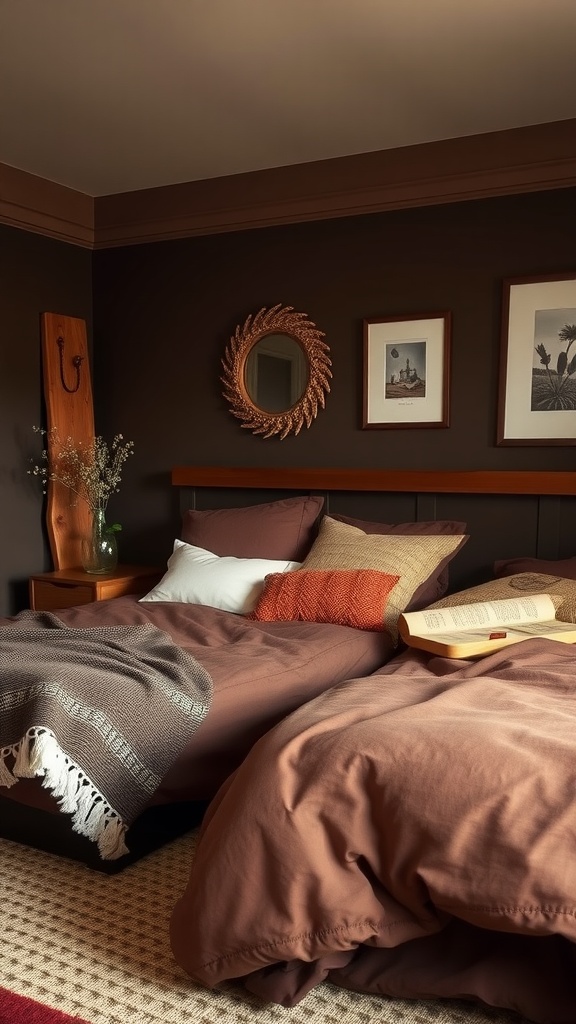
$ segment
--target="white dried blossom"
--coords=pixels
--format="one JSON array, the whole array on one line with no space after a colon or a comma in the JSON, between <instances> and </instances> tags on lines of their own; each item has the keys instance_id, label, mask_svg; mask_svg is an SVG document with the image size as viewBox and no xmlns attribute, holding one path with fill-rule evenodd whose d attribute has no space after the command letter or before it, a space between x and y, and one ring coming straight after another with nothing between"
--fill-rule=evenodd
<instances>
[{"instance_id":1,"label":"white dried blossom","mask_svg":"<svg viewBox=\"0 0 576 1024\"><path fill-rule=\"evenodd\" d=\"M111 495L119 491L123 464L133 453L134 441L125 441L122 434L116 434L110 445L100 436L96 436L88 443L76 442L69 436L62 441L55 430L47 431L43 428L33 427L34 431L46 437L47 446L41 453L40 462L32 465L28 473L41 479L44 493L50 480L59 482L71 491L73 505L80 499L86 502L92 512L105 511Z\"/></svg>"}]
</instances>

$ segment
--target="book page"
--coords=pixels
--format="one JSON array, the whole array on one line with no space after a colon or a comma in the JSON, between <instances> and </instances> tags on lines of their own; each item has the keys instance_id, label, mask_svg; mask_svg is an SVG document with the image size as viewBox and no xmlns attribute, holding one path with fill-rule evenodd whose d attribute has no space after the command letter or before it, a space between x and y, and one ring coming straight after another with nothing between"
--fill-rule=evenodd
<instances>
[{"instance_id":1,"label":"book page","mask_svg":"<svg viewBox=\"0 0 576 1024\"><path fill-rule=\"evenodd\" d=\"M462 633L471 634L467 639L477 635L481 639L494 628L513 625L540 622L546 624L545 631L549 632L551 628L556 628L555 605L551 597L545 594L537 594L515 598L425 610L417 612L404 613L403 617L411 635L436 636L443 634L442 641L447 636L451 637L450 643L463 640Z\"/></svg>"},{"instance_id":2,"label":"book page","mask_svg":"<svg viewBox=\"0 0 576 1024\"><path fill-rule=\"evenodd\" d=\"M551 633L576 632L576 624L556 619L549 621L541 621L515 625L513 630L507 630L508 636L517 635L521 636L532 635L537 636L541 635L544 636Z\"/></svg>"},{"instance_id":3,"label":"book page","mask_svg":"<svg viewBox=\"0 0 576 1024\"><path fill-rule=\"evenodd\" d=\"M494 626L476 629L426 634L431 639L441 644L453 647L479 643L487 643L493 640L497 644L498 640L518 640L525 639L530 636L548 636L561 633L576 634L576 624L555 620L539 622L534 622L523 624L515 624L512 628L507 624L500 624L498 631L494 633ZM425 633L417 635L424 637Z\"/></svg>"}]
</instances>

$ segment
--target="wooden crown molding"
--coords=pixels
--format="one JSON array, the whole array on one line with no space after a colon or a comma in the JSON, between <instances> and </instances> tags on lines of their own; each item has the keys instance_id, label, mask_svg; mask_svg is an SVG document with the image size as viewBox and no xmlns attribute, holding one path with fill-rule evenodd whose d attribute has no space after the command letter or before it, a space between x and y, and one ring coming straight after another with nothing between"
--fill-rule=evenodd
<instances>
[{"instance_id":1,"label":"wooden crown molding","mask_svg":"<svg viewBox=\"0 0 576 1024\"><path fill-rule=\"evenodd\" d=\"M496 196L576 186L576 119L554 123L279 168L102 197L95 202L95 248L99 248L340 217Z\"/></svg>"},{"instance_id":2,"label":"wooden crown molding","mask_svg":"<svg viewBox=\"0 0 576 1024\"><path fill-rule=\"evenodd\" d=\"M7 165L0 164L0 222L19 228L90 248L94 246L94 199L82 193Z\"/></svg>"},{"instance_id":3,"label":"wooden crown molding","mask_svg":"<svg viewBox=\"0 0 576 1024\"><path fill-rule=\"evenodd\" d=\"M576 186L576 119L555 122L351 156L93 198L0 164L0 221L96 249L325 219Z\"/></svg>"}]
</instances>

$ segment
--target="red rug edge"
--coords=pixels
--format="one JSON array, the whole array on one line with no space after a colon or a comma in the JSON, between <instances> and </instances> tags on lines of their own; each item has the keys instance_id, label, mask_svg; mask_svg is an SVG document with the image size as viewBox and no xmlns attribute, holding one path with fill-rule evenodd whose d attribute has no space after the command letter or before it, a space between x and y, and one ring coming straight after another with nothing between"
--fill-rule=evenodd
<instances>
[{"instance_id":1,"label":"red rug edge","mask_svg":"<svg viewBox=\"0 0 576 1024\"><path fill-rule=\"evenodd\" d=\"M83 1019L45 1005L35 1000L22 996L0 986L0 1024L90 1024Z\"/></svg>"}]
</instances>

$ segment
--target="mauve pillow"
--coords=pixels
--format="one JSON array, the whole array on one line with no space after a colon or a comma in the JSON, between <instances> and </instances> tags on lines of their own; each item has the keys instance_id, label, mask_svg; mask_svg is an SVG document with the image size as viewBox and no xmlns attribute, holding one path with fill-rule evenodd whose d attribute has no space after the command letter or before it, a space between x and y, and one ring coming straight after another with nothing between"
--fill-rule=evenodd
<instances>
[{"instance_id":1,"label":"mauve pillow","mask_svg":"<svg viewBox=\"0 0 576 1024\"><path fill-rule=\"evenodd\" d=\"M533 557L520 557L512 559L495 561L493 569L494 574L498 579L521 573L531 573L544 574L569 579L576 580L576 557L559 560L546 560Z\"/></svg>"},{"instance_id":2,"label":"mauve pillow","mask_svg":"<svg viewBox=\"0 0 576 1024\"><path fill-rule=\"evenodd\" d=\"M337 514L330 513L330 517L335 520L355 527L370 535L378 534L383 535L397 534L430 536L435 535L465 535L467 524L463 522L444 520L412 522L393 524L372 522ZM449 569L446 565L437 575L426 581L414 596L408 610L420 609L440 598L449 590Z\"/></svg>"},{"instance_id":3,"label":"mauve pillow","mask_svg":"<svg viewBox=\"0 0 576 1024\"><path fill-rule=\"evenodd\" d=\"M263 504L242 507L204 510L188 510L184 512L182 522L182 539L185 543L206 549L217 555L241 558L261 558L281 560L302 561L307 554L316 536L316 524L324 503L323 496L298 496Z\"/></svg>"}]
</instances>

